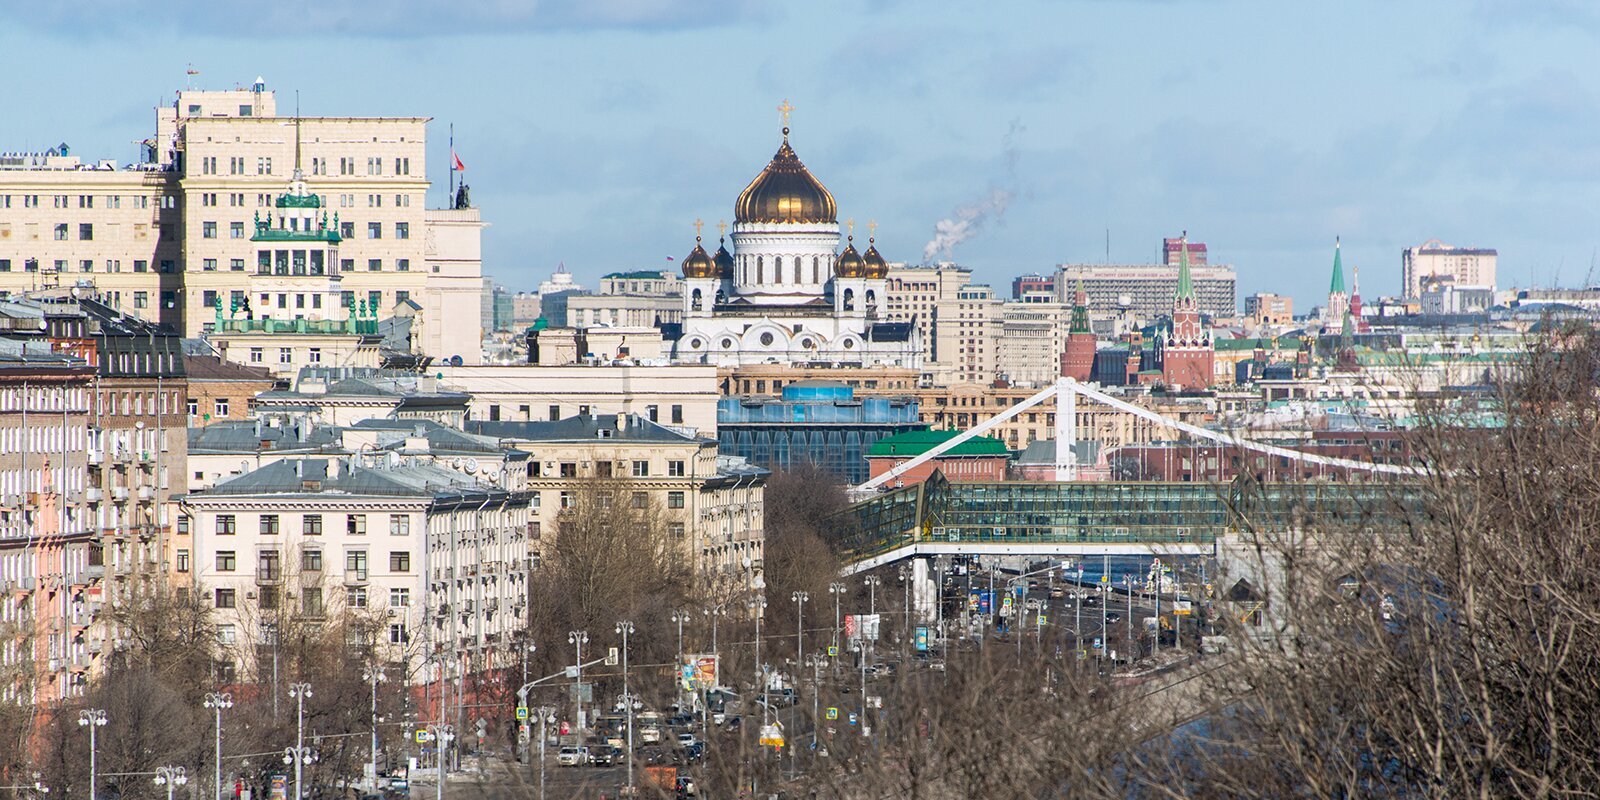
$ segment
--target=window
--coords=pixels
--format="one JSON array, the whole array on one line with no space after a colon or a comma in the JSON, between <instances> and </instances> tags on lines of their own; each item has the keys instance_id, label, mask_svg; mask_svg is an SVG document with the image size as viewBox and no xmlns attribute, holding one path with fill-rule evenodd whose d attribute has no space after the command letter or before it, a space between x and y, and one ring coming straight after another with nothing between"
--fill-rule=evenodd
<instances>
[{"instance_id":1,"label":"window","mask_svg":"<svg viewBox=\"0 0 1600 800\"><path fill-rule=\"evenodd\" d=\"M263 581L276 581L281 579L281 561L279 551L260 551L258 555L257 579Z\"/></svg>"},{"instance_id":2,"label":"window","mask_svg":"<svg viewBox=\"0 0 1600 800\"><path fill-rule=\"evenodd\" d=\"M645 509L648 505L648 496L646 492L633 492L631 498L631 507L635 509Z\"/></svg>"},{"instance_id":3,"label":"window","mask_svg":"<svg viewBox=\"0 0 1600 800\"><path fill-rule=\"evenodd\" d=\"M366 514L349 514L347 517L347 534L354 536L366 536L367 528Z\"/></svg>"},{"instance_id":4,"label":"window","mask_svg":"<svg viewBox=\"0 0 1600 800\"><path fill-rule=\"evenodd\" d=\"M558 421L560 418L560 405L551 405L548 407L549 421Z\"/></svg>"},{"instance_id":5,"label":"window","mask_svg":"<svg viewBox=\"0 0 1600 800\"><path fill-rule=\"evenodd\" d=\"M684 420L683 410L683 406L678 404L671 405L671 422L674 424L683 424Z\"/></svg>"},{"instance_id":6,"label":"window","mask_svg":"<svg viewBox=\"0 0 1600 800\"><path fill-rule=\"evenodd\" d=\"M280 533L280 519L278 515L274 514L264 514L260 516L260 532L264 535L276 535Z\"/></svg>"},{"instance_id":7,"label":"window","mask_svg":"<svg viewBox=\"0 0 1600 800\"><path fill-rule=\"evenodd\" d=\"M559 476L565 478L572 478L577 477L577 466L576 462L561 462L559 468Z\"/></svg>"},{"instance_id":8,"label":"window","mask_svg":"<svg viewBox=\"0 0 1600 800\"><path fill-rule=\"evenodd\" d=\"M309 615L321 615L323 606L322 601L322 592L320 588L306 588L302 590L302 613Z\"/></svg>"},{"instance_id":9,"label":"window","mask_svg":"<svg viewBox=\"0 0 1600 800\"><path fill-rule=\"evenodd\" d=\"M245 260L242 258L234 258L230 260L230 271L234 271L241 272L245 270Z\"/></svg>"},{"instance_id":10,"label":"window","mask_svg":"<svg viewBox=\"0 0 1600 800\"><path fill-rule=\"evenodd\" d=\"M215 607L219 609L231 609L236 607L236 590L231 588L219 588L214 591L215 603Z\"/></svg>"},{"instance_id":11,"label":"window","mask_svg":"<svg viewBox=\"0 0 1600 800\"><path fill-rule=\"evenodd\" d=\"M218 515L216 519L216 531L217 535L235 535L237 531L236 526L236 517L232 514Z\"/></svg>"},{"instance_id":12,"label":"window","mask_svg":"<svg viewBox=\"0 0 1600 800\"><path fill-rule=\"evenodd\" d=\"M263 586L258 588L259 598L259 607L264 610L276 610L279 606L279 589L275 586ZM264 643L271 643L276 637L275 626L271 623L264 623L261 628Z\"/></svg>"},{"instance_id":13,"label":"window","mask_svg":"<svg viewBox=\"0 0 1600 800\"><path fill-rule=\"evenodd\" d=\"M89 223L81 223L79 226L79 239L85 241L90 241L94 239L93 229L93 225Z\"/></svg>"},{"instance_id":14,"label":"window","mask_svg":"<svg viewBox=\"0 0 1600 800\"><path fill-rule=\"evenodd\" d=\"M237 221L230 223L230 238L235 239L243 239L245 230L243 222Z\"/></svg>"},{"instance_id":15,"label":"window","mask_svg":"<svg viewBox=\"0 0 1600 800\"><path fill-rule=\"evenodd\" d=\"M235 551L217 551L215 558L215 567L217 572L234 572L236 568L236 555Z\"/></svg>"},{"instance_id":16,"label":"window","mask_svg":"<svg viewBox=\"0 0 1600 800\"><path fill-rule=\"evenodd\" d=\"M391 535L396 536L408 536L410 533L410 520L409 516L403 515L391 515L390 519Z\"/></svg>"},{"instance_id":17,"label":"window","mask_svg":"<svg viewBox=\"0 0 1600 800\"><path fill-rule=\"evenodd\" d=\"M346 603L347 608L367 608L367 591L366 587L360 586L347 586Z\"/></svg>"},{"instance_id":18,"label":"window","mask_svg":"<svg viewBox=\"0 0 1600 800\"><path fill-rule=\"evenodd\" d=\"M406 258L396 259L396 270L400 272L409 272L409 259Z\"/></svg>"},{"instance_id":19,"label":"window","mask_svg":"<svg viewBox=\"0 0 1600 800\"><path fill-rule=\"evenodd\" d=\"M263 347L250 347L249 358L250 363L256 364L263 363Z\"/></svg>"},{"instance_id":20,"label":"window","mask_svg":"<svg viewBox=\"0 0 1600 800\"><path fill-rule=\"evenodd\" d=\"M409 588L391 588L389 591L389 605L393 607L408 607L410 604L410 592Z\"/></svg>"},{"instance_id":21,"label":"window","mask_svg":"<svg viewBox=\"0 0 1600 800\"><path fill-rule=\"evenodd\" d=\"M219 644L227 646L234 645L237 640L237 634L235 625L231 624L219 624L217 627L217 639Z\"/></svg>"},{"instance_id":22,"label":"window","mask_svg":"<svg viewBox=\"0 0 1600 800\"><path fill-rule=\"evenodd\" d=\"M634 460L632 463L632 473L633 477L648 477L649 473L649 462L646 460Z\"/></svg>"},{"instance_id":23,"label":"window","mask_svg":"<svg viewBox=\"0 0 1600 800\"><path fill-rule=\"evenodd\" d=\"M68 225L65 223L60 223L55 226L54 231L54 239L57 241L66 241L68 237Z\"/></svg>"},{"instance_id":24,"label":"window","mask_svg":"<svg viewBox=\"0 0 1600 800\"><path fill-rule=\"evenodd\" d=\"M409 239L409 223L403 222L397 222L395 225L395 238L400 239Z\"/></svg>"},{"instance_id":25,"label":"window","mask_svg":"<svg viewBox=\"0 0 1600 800\"><path fill-rule=\"evenodd\" d=\"M390 623L388 627L389 643L393 645L402 645L408 643L409 639L407 627L404 623Z\"/></svg>"},{"instance_id":26,"label":"window","mask_svg":"<svg viewBox=\"0 0 1600 800\"><path fill-rule=\"evenodd\" d=\"M342 239L350 239L354 237L354 222L346 221L340 223L340 234Z\"/></svg>"},{"instance_id":27,"label":"window","mask_svg":"<svg viewBox=\"0 0 1600 800\"><path fill-rule=\"evenodd\" d=\"M409 300L409 291L403 290L397 290L395 293L395 301L396 305L403 304Z\"/></svg>"},{"instance_id":28,"label":"window","mask_svg":"<svg viewBox=\"0 0 1600 800\"><path fill-rule=\"evenodd\" d=\"M321 349L313 347L308 349L308 362L312 364L320 364L322 360L321 357Z\"/></svg>"},{"instance_id":29,"label":"window","mask_svg":"<svg viewBox=\"0 0 1600 800\"><path fill-rule=\"evenodd\" d=\"M230 404L228 399L224 398L219 398L214 400L214 416L220 418L228 417Z\"/></svg>"},{"instance_id":30,"label":"window","mask_svg":"<svg viewBox=\"0 0 1600 800\"><path fill-rule=\"evenodd\" d=\"M192 417L199 415L199 403L198 399L192 398L187 399L187 414ZM201 473L197 473L197 479L200 477Z\"/></svg>"},{"instance_id":31,"label":"window","mask_svg":"<svg viewBox=\"0 0 1600 800\"><path fill-rule=\"evenodd\" d=\"M292 364L292 348L279 348L279 364Z\"/></svg>"},{"instance_id":32,"label":"window","mask_svg":"<svg viewBox=\"0 0 1600 800\"><path fill-rule=\"evenodd\" d=\"M309 572L320 572L323 568L323 562L322 551L319 549L306 549L302 551L302 570Z\"/></svg>"},{"instance_id":33,"label":"window","mask_svg":"<svg viewBox=\"0 0 1600 800\"><path fill-rule=\"evenodd\" d=\"M303 516L303 534L309 536L323 534L323 519L321 514L308 514Z\"/></svg>"},{"instance_id":34,"label":"window","mask_svg":"<svg viewBox=\"0 0 1600 800\"><path fill-rule=\"evenodd\" d=\"M137 309L144 309L148 307L148 292L144 291L136 291L134 294L134 307Z\"/></svg>"},{"instance_id":35,"label":"window","mask_svg":"<svg viewBox=\"0 0 1600 800\"><path fill-rule=\"evenodd\" d=\"M560 494L560 508L563 510L571 509L574 504L574 493L570 491L562 491Z\"/></svg>"},{"instance_id":36,"label":"window","mask_svg":"<svg viewBox=\"0 0 1600 800\"><path fill-rule=\"evenodd\" d=\"M668 493L668 508L673 509L683 509L685 506L685 493L681 491L672 491Z\"/></svg>"},{"instance_id":37,"label":"window","mask_svg":"<svg viewBox=\"0 0 1600 800\"><path fill-rule=\"evenodd\" d=\"M668 531L670 536L674 538L681 539L685 534L685 527L684 523L678 522L673 522L668 524Z\"/></svg>"},{"instance_id":38,"label":"window","mask_svg":"<svg viewBox=\"0 0 1600 800\"><path fill-rule=\"evenodd\" d=\"M217 259L213 258L205 258L202 263L203 265L203 271L217 271ZM210 307L209 303L206 307Z\"/></svg>"},{"instance_id":39,"label":"window","mask_svg":"<svg viewBox=\"0 0 1600 800\"><path fill-rule=\"evenodd\" d=\"M381 259L373 258L372 259L368 259L367 268L369 272L376 272L381 271Z\"/></svg>"},{"instance_id":40,"label":"window","mask_svg":"<svg viewBox=\"0 0 1600 800\"><path fill-rule=\"evenodd\" d=\"M685 477L685 462L681 460L670 460L668 463L668 477Z\"/></svg>"},{"instance_id":41,"label":"window","mask_svg":"<svg viewBox=\"0 0 1600 800\"><path fill-rule=\"evenodd\" d=\"M659 406L652 404L646 406L646 416L649 421L654 422L659 422Z\"/></svg>"},{"instance_id":42,"label":"window","mask_svg":"<svg viewBox=\"0 0 1600 800\"><path fill-rule=\"evenodd\" d=\"M382 239L382 225L378 222L368 222L368 239Z\"/></svg>"},{"instance_id":43,"label":"window","mask_svg":"<svg viewBox=\"0 0 1600 800\"><path fill-rule=\"evenodd\" d=\"M368 291L368 306L369 310L378 308L381 304L382 295L381 291Z\"/></svg>"},{"instance_id":44,"label":"window","mask_svg":"<svg viewBox=\"0 0 1600 800\"><path fill-rule=\"evenodd\" d=\"M206 290L202 292L202 305L206 308L213 308L217 307L218 299L218 293L214 290ZM215 261L208 259L208 261Z\"/></svg>"},{"instance_id":45,"label":"window","mask_svg":"<svg viewBox=\"0 0 1600 800\"><path fill-rule=\"evenodd\" d=\"M391 551L390 556L390 571L397 573L406 573L410 571L411 567L411 554L407 551Z\"/></svg>"},{"instance_id":46,"label":"window","mask_svg":"<svg viewBox=\"0 0 1600 800\"><path fill-rule=\"evenodd\" d=\"M190 571L190 551L187 549L177 549L175 556L175 568L177 572L186 573Z\"/></svg>"},{"instance_id":47,"label":"window","mask_svg":"<svg viewBox=\"0 0 1600 800\"><path fill-rule=\"evenodd\" d=\"M206 239L213 239L217 238L217 223L213 221L204 221L202 224L202 237Z\"/></svg>"}]
</instances>

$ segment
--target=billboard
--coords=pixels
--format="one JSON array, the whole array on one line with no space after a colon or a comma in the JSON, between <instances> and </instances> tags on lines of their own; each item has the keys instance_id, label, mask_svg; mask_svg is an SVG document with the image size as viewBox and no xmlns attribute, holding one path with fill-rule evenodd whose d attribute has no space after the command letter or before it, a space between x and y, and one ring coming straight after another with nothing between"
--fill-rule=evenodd
<instances>
[{"instance_id":1,"label":"billboard","mask_svg":"<svg viewBox=\"0 0 1600 800\"><path fill-rule=\"evenodd\" d=\"M717 656L708 654L685 655L683 663L679 665L680 686L686 691L708 690L717 686L718 664Z\"/></svg>"},{"instance_id":2,"label":"billboard","mask_svg":"<svg viewBox=\"0 0 1600 800\"><path fill-rule=\"evenodd\" d=\"M858 614L845 616L845 632L848 638L875 641L879 639L880 629L880 614Z\"/></svg>"}]
</instances>

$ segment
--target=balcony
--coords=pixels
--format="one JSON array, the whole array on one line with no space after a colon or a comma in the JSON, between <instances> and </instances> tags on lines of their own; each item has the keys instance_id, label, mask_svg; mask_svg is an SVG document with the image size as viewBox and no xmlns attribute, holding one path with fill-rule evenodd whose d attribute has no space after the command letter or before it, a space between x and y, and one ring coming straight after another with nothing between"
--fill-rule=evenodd
<instances>
[{"instance_id":1,"label":"balcony","mask_svg":"<svg viewBox=\"0 0 1600 800\"><path fill-rule=\"evenodd\" d=\"M149 501L154 499L154 489L149 486L141 486L137 488L139 501Z\"/></svg>"},{"instance_id":2,"label":"balcony","mask_svg":"<svg viewBox=\"0 0 1600 800\"><path fill-rule=\"evenodd\" d=\"M105 460L105 456L102 450L95 449L87 451L87 463L92 466L97 466L102 464Z\"/></svg>"},{"instance_id":3,"label":"balcony","mask_svg":"<svg viewBox=\"0 0 1600 800\"><path fill-rule=\"evenodd\" d=\"M111 490L113 500L117 502L126 502L129 498L129 490L125 487L116 487Z\"/></svg>"},{"instance_id":4,"label":"balcony","mask_svg":"<svg viewBox=\"0 0 1600 800\"><path fill-rule=\"evenodd\" d=\"M88 503L100 503L104 498L104 490L98 487L90 487L85 490L85 498Z\"/></svg>"},{"instance_id":5,"label":"balcony","mask_svg":"<svg viewBox=\"0 0 1600 800\"><path fill-rule=\"evenodd\" d=\"M155 460L155 454L148 451L141 451L138 455L138 462L142 464L153 464Z\"/></svg>"}]
</instances>

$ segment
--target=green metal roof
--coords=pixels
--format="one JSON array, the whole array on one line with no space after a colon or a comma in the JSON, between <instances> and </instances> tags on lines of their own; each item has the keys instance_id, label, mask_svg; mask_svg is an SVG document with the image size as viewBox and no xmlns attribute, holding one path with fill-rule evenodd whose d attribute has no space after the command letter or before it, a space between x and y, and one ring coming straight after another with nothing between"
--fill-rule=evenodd
<instances>
[{"instance_id":1,"label":"green metal roof","mask_svg":"<svg viewBox=\"0 0 1600 800\"><path fill-rule=\"evenodd\" d=\"M1340 243L1336 236L1336 245L1330 289L1330 293L1345 293L1345 287L1342 266Z\"/></svg>"},{"instance_id":2,"label":"green metal roof","mask_svg":"<svg viewBox=\"0 0 1600 800\"><path fill-rule=\"evenodd\" d=\"M962 431L948 430L928 430L907 432L884 438L872 445L867 456L903 456L914 457L958 435ZM943 453L940 457L1008 456L1010 452L1000 440L991 437L979 436L968 440Z\"/></svg>"},{"instance_id":3,"label":"green metal roof","mask_svg":"<svg viewBox=\"0 0 1600 800\"><path fill-rule=\"evenodd\" d=\"M1189 299L1194 297L1194 292L1188 255L1186 238L1181 245L1180 264L1177 291L1177 299Z\"/></svg>"}]
</instances>

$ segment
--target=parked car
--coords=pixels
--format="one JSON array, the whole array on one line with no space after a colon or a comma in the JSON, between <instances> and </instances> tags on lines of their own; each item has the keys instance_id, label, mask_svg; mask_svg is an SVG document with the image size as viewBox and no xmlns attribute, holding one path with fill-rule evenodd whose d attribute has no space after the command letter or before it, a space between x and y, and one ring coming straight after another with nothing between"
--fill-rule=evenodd
<instances>
[{"instance_id":1,"label":"parked car","mask_svg":"<svg viewBox=\"0 0 1600 800\"><path fill-rule=\"evenodd\" d=\"M665 748L658 746L648 746L640 749L639 754L640 759L647 765L660 765L669 763L669 753Z\"/></svg>"},{"instance_id":2,"label":"parked car","mask_svg":"<svg viewBox=\"0 0 1600 800\"><path fill-rule=\"evenodd\" d=\"M712 724L719 726L721 726L726 722L728 718L725 712L720 710L713 713L711 719Z\"/></svg>"},{"instance_id":3,"label":"parked car","mask_svg":"<svg viewBox=\"0 0 1600 800\"><path fill-rule=\"evenodd\" d=\"M696 741L689 745L685 750L685 758L690 763L698 762L704 758L705 750L705 743Z\"/></svg>"},{"instance_id":4,"label":"parked car","mask_svg":"<svg viewBox=\"0 0 1600 800\"><path fill-rule=\"evenodd\" d=\"M559 749L557 760L558 766L579 766L589 762L589 753L587 747L571 746L566 746Z\"/></svg>"},{"instance_id":5,"label":"parked car","mask_svg":"<svg viewBox=\"0 0 1600 800\"><path fill-rule=\"evenodd\" d=\"M696 737L691 733L683 732L676 735L676 742L679 747L688 747L696 743Z\"/></svg>"}]
</instances>

